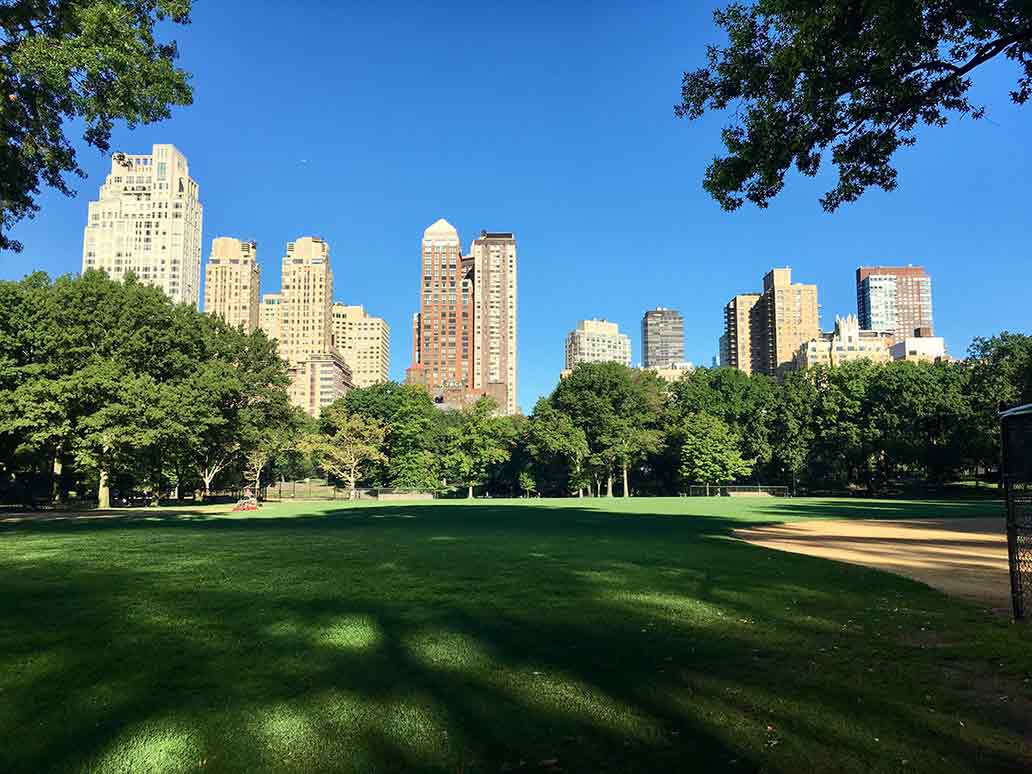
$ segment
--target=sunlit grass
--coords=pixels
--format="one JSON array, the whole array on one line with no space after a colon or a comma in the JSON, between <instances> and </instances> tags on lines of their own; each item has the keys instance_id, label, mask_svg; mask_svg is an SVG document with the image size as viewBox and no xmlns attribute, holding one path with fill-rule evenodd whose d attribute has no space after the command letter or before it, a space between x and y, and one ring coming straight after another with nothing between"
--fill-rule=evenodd
<instances>
[{"instance_id":1,"label":"sunlit grass","mask_svg":"<svg viewBox=\"0 0 1032 774\"><path fill-rule=\"evenodd\" d=\"M225 514L225 508L146 511L145 517L0 526L0 772L375 771L492 772L560 768L565 772L634 771L1019 771L1031 766L1028 717L1032 716L1032 643L1026 630L901 578L856 567L758 549L730 538L739 523L808 518L982 516L998 513L992 502L801 500L669 500L436 502L405 505L289 503L267 505L257 515Z\"/></svg>"}]
</instances>

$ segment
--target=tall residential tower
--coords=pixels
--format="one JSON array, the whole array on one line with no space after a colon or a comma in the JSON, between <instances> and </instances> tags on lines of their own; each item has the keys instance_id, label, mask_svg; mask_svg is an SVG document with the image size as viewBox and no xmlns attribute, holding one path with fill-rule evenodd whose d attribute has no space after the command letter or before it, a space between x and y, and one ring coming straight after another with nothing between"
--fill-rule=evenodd
<instances>
[{"instance_id":1,"label":"tall residential tower","mask_svg":"<svg viewBox=\"0 0 1032 774\"><path fill-rule=\"evenodd\" d=\"M493 396L502 412L514 413L518 410L516 388L517 366L517 271L515 238L511 232L483 232L472 244L470 255L462 256L458 231L443 218L424 230L421 254L421 310L413 318L413 341L412 364L406 371L406 382L424 385L437 403L448 406L460 406L483 395Z\"/></svg>"},{"instance_id":2,"label":"tall residential tower","mask_svg":"<svg viewBox=\"0 0 1032 774\"><path fill-rule=\"evenodd\" d=\"M913 336L919 328L926 337L932 335L934 330L932 307L931 280L922 266L892 267L859 267L856 272L857 301L859 322L862 329L891 332L897 342Z\"/></svg>"},{"instance_id":3,"label":"tall residential tower","mask_svg":"<svg viewBox=\"0 0 1032 774\"><path fill-rule=\"evenodd\" d=\"M653 310L646 311L641 322L643 364L645 368L665 368L684 362L684 325L682 315L675 310L659 307Z\"/></svg>"},{"instance_id":4,"label":"tall residential tower","mask_svg":"<svg viewBox=\"0 0 1032 774\"><path fill-rule=\"evenodd\" d=\"M291 379L288 391L292 403L315 417L324 407L345 394L352 385L350 370L334 346L332 315L333 279L330 263L328 242L314 237L304 237L289 243L282 264L282 284L280 293L268 295L263 299L261 321L266 333L277 338L280 356L288 363Z\"/></svg>"},{"instance_id":5,"label":"tall residential tower","mask_svg":"<svg viewBox=\"0 0 1032 774\"><path fill-rule=\"evenodd\" d=\"M228 237L218 237L213 240L212 251L206 266L204 298L204 312L221 317L229 326L241 328L249 334L259 326L259 305L260 271L256 258L256 243Z\"/></svg>"},{"instance_id":6,"label":"tall residential tower","mask_svg":"<svg viewBox=\"0 0 1032 774\"><path fill-rule=\"evenodd\" d=\"M575 329L567 334L565 346L565 371L570 371L580 363L589 363L616 362L627 366L631 366L631 342L627 335L619 332L618 324L604 320L593 319L579 321Z\"/></svg>"},{"instance_id":7,"label":"tall residential tower","mask_svg":"<svg viewBox=\"0 0 1032 774\"><path fill-rule=\"evenodd\" d=\"M110 172L100 189L99 198L88 205L88 218L83 241L82 270L103 270L113 279L121 279L131 271L140 281L160 287L174 302L199 306L203 207L200 202L198 185L190 176L186 157L171 144L155 144L150 154L114 154Z\"/></svg>"},{"instance_id":8,"label":"tall residential tower","mask_svg":"<svg viewBox=\"0 0 1032 774\"><path fill-rule=\"evenodd\" d=\"M332 308L334 337L337 350L351 369L353 385L357 388L367 387L389 380L390 360L390 328L384 319L369 315L361 305L346 305L342 303L334 303Z\"/></svg>"}]
</instances>

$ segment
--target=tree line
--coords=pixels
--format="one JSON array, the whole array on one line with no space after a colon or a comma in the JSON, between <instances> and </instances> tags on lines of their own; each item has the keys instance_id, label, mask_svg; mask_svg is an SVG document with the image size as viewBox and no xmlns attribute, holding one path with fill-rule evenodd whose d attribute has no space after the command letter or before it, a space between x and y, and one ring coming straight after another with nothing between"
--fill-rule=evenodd
<instances>
[{"instance_id":1,"label":"tree line","mask_svg":"<svg viewBox=\"0 0 1032 774\"><path fill-rule=\"evenodd\" d=\"M1032 336L1008 333L974 341L966 361L955 363L853 363L792 373L781 381L724 368L699 368L671 384L646 371L611 363L581 365L536 404L530 416L502 416L486 397L461 410L442 410L422 388L390 382L348 392L314 421L288 403L288 369L264 332L245 333L185 305L175 305L159 290L130 279L118 283L97 272L52 280L42 273L0 284L0 500L19 503L79 499L106 506L132 495L154 502L227 490L259 492L271 482L321 475L350 492L362 487L387 487L457 496L675 495L699 484L752 483L789 486L797 491L889 491L907 481L935 487L962 476L989 478L998 465L998 406L1032 400Z\"/></svg>"}]
</instances>

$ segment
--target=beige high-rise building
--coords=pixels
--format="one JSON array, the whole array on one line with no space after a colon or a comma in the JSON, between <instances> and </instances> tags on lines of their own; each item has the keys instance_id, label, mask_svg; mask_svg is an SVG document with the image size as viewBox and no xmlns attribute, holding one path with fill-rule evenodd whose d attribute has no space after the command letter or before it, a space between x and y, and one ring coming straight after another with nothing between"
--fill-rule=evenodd
<instances>
[{"instance_id":1,"label":"beige high-rise building","mask_svg":"<svg viewBox=\"0 0 1032 774\"><path fill-rule=\"evenodd\" d=\"M324 240L313 237L303 237L288 244L282 263L282 283L280 294L268 294L263 301L262 325L268 335L278 340L280 356L288 363L292 380L288 390L292 403L316 417L321 409L343 396L352 385L350 369L334 346L332 315L333 278L330 263L329 246ZM267 327L278 326L278 336Z\"/></svg>"},{"instance_id":2,"label":"beige high-rise building","mask_svg":"<svg viewBox=\"0 0 1032 774\"><path fill-rule=\"evenodd\" d=\"M218 237L213 240L212 251L206 266L204 300L204 312L220 317L229 325L249 333L257 329L259 320L260 272L256 257L256 243L228 237Z\"/></svg>"},{"instance_id":3,"label":"beige high-rise building","mask_svg":"<svg viewBox=\"0 0 1032 774\"><path fill-rule=\"evenodd\" d=\"M334 303L332 309L334 337L337 350L351 369L353 386L357 388L370 386L388 381L390 368L390 326L381 318L369 315L361 305L349 305Z\"/></svg>"},{"instance_id":4,"label":"beige high-rise building","mask_svg":"<svg viewBox=\"0 0 1032 774\"><path fill-rule=\"evenodd\" d=\"M278 293L270 293L262 295L259 316L259 326L269 338L278 341L281 337L282 294Z\"/></svg>"},{"instance_id":5,"label":"beige high-rise building","mask_svg":"<svg viewBox=\"0 0 1032 774\"><path fill-rule=\"evenodd\" d=\"M756 373L777 376L790 369L803 343L820 337L819 314L816 285L791 282L791 268L774 268L763 277L763 293L737 295L725 306L725 330L728 364L750 374Z\"/></svg>"},{"instance_id":6,"label":"beige high-rise building","mask_svg":"<svg viewBox=\"0 0 1032 774\"><path fill-rule=\"evenodd\" d=\"M150 154L114 154L110 172L101 187L98 200L89 203L83 242L82 270L103 270L113 279L120 280L131 271L142 282L160 287L174 301L199 307L200 295L203 208L200 202L198 185L190 176L186 157L171 144L155 144Z\"/></svg>"},{"instance_id":7,"label":"beige high-rise building","mask_svg":"<svg viewBox=\"0 0 1032 774\"><path fill-rule=\"evenodd\" d=\"M732 298L724 309L725 325L725 332L722 343L722 357L726 357L725 365L736 368L748 374L762 372L764 365L761 346L762 336L758 335L754 338L753 331L758 327L757 322L758 317L756 308L761 298L761 294L739 294Z\"/></svg>"},{"instance_id":8,"label":"beige high-rise building","mask_svg":"<svg viewBox=\"0 0 1032 774\"><path fill-rule=\"evenodd\" d=\"M764 292L761 303L766 315L765 360L765 373L776 376L791 368L796 354L802 344L820 336L819 311L816 284L792 283L791 268L775 268L766 274L763 281Z\"/></svg>"},{"instance_id":9,"label":"beige high-rise building","mask_svg":"<svg viewBox=\"0 0 1032 774\"><path fill-rule=\"evenodd\" d=\"M627 366L631 366L631 342L629 336L619 332L618 324L596 319L578 321L575 329L567 334L565 348L565 371L571 371L580 363L605 362L616 362Z\"/></svg>"},{"instance_id":10,"label":"beige high-rise building","mask_svg":"<svg viewBox=\"0 0 1032 774\"><path fill-rule=\"evenodd\" d=\"M472 386L475 392L482 392L493 397L505 414L515 414L517 410L517 263L515 238L511 232L493 232L481 231L480 237L473 241L470 252L473 259L473 362Z\"/></svg>"}]
</instances>

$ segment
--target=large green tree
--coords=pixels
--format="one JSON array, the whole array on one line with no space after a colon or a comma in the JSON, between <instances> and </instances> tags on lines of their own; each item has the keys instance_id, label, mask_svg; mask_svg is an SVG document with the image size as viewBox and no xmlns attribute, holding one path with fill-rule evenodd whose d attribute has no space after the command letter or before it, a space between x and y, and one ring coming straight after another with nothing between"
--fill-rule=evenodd
<instances>
[{"instance_id":1,"label":"large green tree","mask_svg":"<svg viewBox=\"0 0 1032 774\"><path fill-rule=\"evenodd\" d=\"M497 416L497 404L490 397L481 397L474 404L460 411L460 421L449 430L442 464L452 480L462 483L467 489L467 498L473 498L474 488L486 481L491 466L505 461L511 452L512 434L512 425L506 418Z\"/></svg>"},{"instance_id":2,"label":"large green tree","mask_svg":"<svg viewBox=\"0 0 1032 774\"><path fill-rule=\"evenodd\" d=\"M326 432L310 435L302 441L303 447L310 451L323 471L346 484L349 499L355 498L357 484L364 466L373 463L386 461L383 449L388 430L381 421L361 414L348 414L343 403L337 402L323 411L320 419Z\"/></svg>"},{"instance_id":3,"label":"large green tree","mask_svg":"<svg viewBox=\"0 0 1032 774\"><path fill-rule=\"evenodd\" d=\"M838 182L820 201L828 212L856 199L869 187L893 190L898 183L893 158L899 148L915 144L919 126L944 126L952 114L980 118L986 109L970 100L971 75L993 58L1006 57L1016 64L1016 77L1010 97L1022 105L1032 96L1032 5L1026 0L874 0L759 0L750 4L734 2L713 15L727 35L727 44L709 46L706 66L684 74L676 115L696 120L709 111L735 108L731 122L721 133L727 153L710 163L703 186L725 209L734 210L747 200L763 208L782 190L786 173L794 166L802 174L815 177L827 155L838 172Z\"/></svg>"},{"instance_id":4,"label":"large green tree","mask_svg":"<svg viewBox=\"0 0 1032 774\"><path fill-rule=\"evenodd\" d=\"M675 432L679 436L680 462L680 474L684 486L703 484L708 485L727 484L739 477L748 475L753 465L741 456L737 437L724 421L704 411L684 416Z\"/></svg>"},{"instance_id":5,"label":"large green tree","mask_svg":"<svg viewBox=\"0 0 1032 774\"><path fill-rule=\"evenodd\" d=\"M168 118L172 105L187 105L193 100L187 72L175 66L178 55L175 41L159 41L155 29L166 20L187 24L192 0L4 0L0 5L0 165L0 249L21 250L21 245L5 233L19 220L38 211L37 197L43 184L69 195L74 194L65 175L86 176L78 162L72 140L66 134L66 123L73 122L82 127L82 139L89 145L107 152L114 123L121 119L131 127Z\"/></svg>"}]
</instances>

